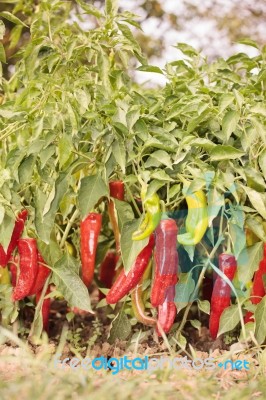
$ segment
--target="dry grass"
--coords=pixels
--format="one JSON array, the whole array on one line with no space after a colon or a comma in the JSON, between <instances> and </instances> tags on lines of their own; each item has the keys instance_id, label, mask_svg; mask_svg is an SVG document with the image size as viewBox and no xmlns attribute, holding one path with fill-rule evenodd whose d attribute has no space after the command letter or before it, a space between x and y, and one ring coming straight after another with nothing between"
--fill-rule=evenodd
<instances>
[{"instance_id":1,"label":"dry grass","mask_svg":"<svg viewBox=\"0 0 266 400\"><path fill-rule=\"evenodd\" d=\"M158 399L184 399L188 400L207 399L266 399L265 367L266 363L266 350L258 347L245 352L234 347L231 352L222 352L216 350L210 355L218 360L232 358L248 359L251 363L249 371L234 371L216 368L214 371L172 370L165 368L154 372L142 371L123 371L114 376L110 371L83 370L73 371L69 366L63 370L54 366L54 354L56 350L60 353L65 344L61 342L58 348L47 342L36 347L26 345L10 333L8 338L15 342L13 346L4 344L0 346L0 400L16 399L23 400L36 399L45 400L88 399L93 400L105 398L122 400L140 398L145 400ZM209 357L207 353L195 352L196 357ZM128 356L137 356L137 353L132 353Z\"/></svg>"}]
</instances>

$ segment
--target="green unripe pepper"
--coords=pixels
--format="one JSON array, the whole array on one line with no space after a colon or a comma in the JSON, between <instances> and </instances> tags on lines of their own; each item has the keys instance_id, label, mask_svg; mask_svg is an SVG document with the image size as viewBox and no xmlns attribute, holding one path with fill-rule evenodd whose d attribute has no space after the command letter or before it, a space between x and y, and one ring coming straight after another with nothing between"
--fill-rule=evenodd
<instances>
[{"instance_id":1,"label":"green unripe pepper","mask_svg":"<svg viewBox=\"0 0 266 400\"><path fill-rule=\"evenodd\" d=\"M146 192L142 191L141 196L143 204L145 211L145 217L138 230L134 232L132 236L132 240L142 240L150 236L160 222L161 216L160 198L156 193L146 198L145 196Z\"/></svg>"}]
</instances>

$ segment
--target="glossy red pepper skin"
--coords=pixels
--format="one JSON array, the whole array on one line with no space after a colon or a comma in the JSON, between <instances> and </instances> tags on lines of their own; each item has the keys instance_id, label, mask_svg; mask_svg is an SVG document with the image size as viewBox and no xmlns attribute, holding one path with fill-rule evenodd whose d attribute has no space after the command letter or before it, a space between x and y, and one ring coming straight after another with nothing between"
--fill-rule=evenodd
<instances>
[{"instance_id":1,"label":"glossy red pepper skin","mask_svg":"<svg viewBox=\"0 0 266 400\"><path fill-rule=\"evenodd\" d=\"M231 289L229 285L218 275L214 284L213 291L211 299L211 307L209 323L209 329L212 339L216 339L219 328L220 318L224 310L230 305L231 295ZM229 280L232 281L237 269L237 265L235 257L232 255L224 253L219 255L219 267L220 271L224 273Z\"/></svg>"},{"instance_id":2,"label":"glossy red pepper skin","mask_svg":"<svg viewBox=\"0 0 266 400\"><path fill-rule=\"evenodd\" d=\"M28 211L27 210L23 210L18 214L14 227L10 241L9 245L7 249L7 252L5 252L1 244L0 245L0 266L6 266L9 261L13 252L17 246L18 242L19 239L24 229L25 222L28 215Z\"/></svg>"},{"instance_id":3,"label":"glossy red pepper skin","mask_svg":"<svg viewBox=\"0 0 266 400\"><path fill-rule=\"evenodd\" d=\"M45 262L39 252L37 252L37 259L38 269L36 278L32 287L30 291L29 295L33 295L36 294L41 291L44 285L46 280L50 274L51 270L43 264L45 264Z\"/></svg>"},{"instance_id":4,"label":"glossy red pepper skin","mask_svg":"<svg viewBox=\"0 0 266 400\"><path fill-rule=\"evenodd\" d=\"M6 253L3 248L1 244L0 245L0 267L5 267L7 263L7 257Z\"/></svg>"},{"instance_id":5,"label":"glossy red pepper skin","mask_svg":"<svg viewBox=\"0 0 266 400\"><path fill-rule=\"evenodd\" d=\"M114 234L116 245L116 250L119 255L120 251L120 234L115 209L115 205L114 203L111 199L108 203L108 211L109 217L112 227ZM110 196L123 202L125 193L124 184L122 181L114 181L109 183Z\"/></svg>"},{"instance_id":6,"label":"glossy red pepper skin","mask_svg":"<svg viewBox=\"0 0 266 400\"><path fill-rule=\"evenodd\" d=\"M31 288L35 281L37 274L38 269L37 262L37 244L36 239L30 238L24 239L19 239L18 244L18 251L20 258L20 272L17 281L16 285L13 290L12 297L12 301L17 301L22 299L29 295Z\"/></svg>"},{"instance_id":7,"label":"glossy red pepper skin","mask_svg":"<svg viewBox=\"0 0 266 400\"><path fill-rule=\"evenodd\" d=\"M155 241L154 240L154 236L153 233L150 237L148 245L140 252L130 270L126 276L124 270L122 270L108 293L106 297L107 304L114 304L121 300L124 296L128 294L140 281L145 271L148 266L150 257L151 257Z\"/></svg>"},{"instance_id":8,"label":"glossy red pepper skin","mask_svg":"<svg viewBox=\"0 0 266 400\"><path fill-rule=\"evenodd\" d=\"M48 335L49 333L49 321L50 309L51 299L49 298L45 299L43 301L41 312L42 312L43 328L47 333ZM36 294L36 305L39 301L41 296L42 290ZM50 285L49 285L45 294L45 296L49 294L51 292L50 287Z\"/></svg>"},{"instance_id":9,"label":"glossy red pepper skin","mask_svg":"<svg viewBox=\"0 0 266 400\"><path fill-rule=\"evenodd\" d=\"M17 266L19 263L19 258L17 255L15 258L11 257L10 261L9 262L9 268L11 275L11 283L14 288L16 286L17 276Z\"/></svg>"},{"instance_id":10,"label":"glossy red pepper skin","mask_svg":"<svg viewBox=\"0 0 266 400\"><path fill-rule=\"evenodd\" d=\"M18 215L11 238L7 251L7 262L8 262L13 252L16 248L18 243L18 241L21 236L23 232L26 219L28 215L28 211L26 210L22 210Z\"/></svg>"},{"instance_id":11,"label":"glossy red pepper skin","mask_svg":"<svg viewBox=\"0 0 266 400\"><path fill-rule=\"evenodd\" d=\"M155 232L156 237L155 242L155 250L154 254L155 266L155 272L151 292L151 303L153 307L157 307L163 304L166 296L167 287L175 285L178 281L177 272L178 274L178 255L176 247L178 229L175 220L171 219L164 219L166 220L161 220Z\"/></svg>"},{"instance_id":12,"label":"glossy red pepper skin","mask_svg":"<svg viewBox=\"0 0 266 400\"><path fill-rule=\"evenodd\" d=\"M166 296L164 301L162 305L159 305L158 310L158 322L164 332L164 333L168 333L171 329L174 323L175 318L177 314L177 309L174 301L175 295L175 285L167 287ZM161 336L161 333L157 323L157 330L158 336Z\"/></svg>"},{"instance_id":13,"label":"glossy red pepper skin","mask_svg":"<svg viewBox=\"0 0 266 400\"><path fill-rule=\"evenodd\" d=\"M252 304L258 304L265 295L266 294L264 285L263 281L263 277L266 273L266 244L264 244L264 252L263 259L260 261L259 268L255 273L254 275L253 284L251 292L251 300ZM245 316L244 321L246 323L250 322L254 322L253 312L247 312Z\"/></svg>"},{"instance_id":14,"label":"glossy red pepper skin","mask_svg":"<svg viewBox=\"0 0 266 400\"><path fill-rule=\"evenodd\" d=\"M82 279L87 288L91 283L94 277L95 261L98 239L100 233L102 222L102 215L97 213L90 213L82 222L81 220L80 229L81 247Z\"/></svg>"},{"instance_id":15,"label":"glossy red pepper skin","mask_svg":"<svg viewBox=\"0 0 266 400\"><path fill-rule=\"evenodd\" d=\"M99 280L103 283L104 287L110 289L112 285L115 276L116 270L116 265L118 258L118 257L114 251L109 250L106 254L106 255L103 261L100 266L99 275ZM99 298L100 300L106 296L100 291L99 292Z\"/></svg>"}]
</instances>

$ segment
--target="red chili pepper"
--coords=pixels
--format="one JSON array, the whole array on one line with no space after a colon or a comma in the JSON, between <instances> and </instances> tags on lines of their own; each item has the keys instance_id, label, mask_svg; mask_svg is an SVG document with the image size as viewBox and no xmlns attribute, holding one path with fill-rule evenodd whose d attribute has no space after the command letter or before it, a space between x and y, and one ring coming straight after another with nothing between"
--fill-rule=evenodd
<instances>
[{"instance_id":1,"label":"red chili pepper","mask_svg":"<svg viewBox=\"0 0 266 400\"><path fill-rule=\"evenodd\" d=\"M109 217L112 227L114 234L116 245L116 250L119 255L120 251L120 234L116 215L115 206L114 202L111 199L108 203L108 211ZM114 181L109 183L110 195L112 197L119 200L123 201L124 199L124 194L125 192L124 187L124 183L121 181Z\"/></svg>"},{"instance_id":2,"label":"red chili pepper","mask_svg":"<svg viewBox=\"0 0 266 400\"><path fill-rule=\"evenodd\" d=\"M211 300L211 310L210 315L209 326L210 334L213 339L216 339L219 328L220 319L221 315L226 308L230 305L231 293L231 289L229 285L218 275L215 281L212 295ZM225 275L232 282L237 269L237 265L235 257L232 255L223 253L219 255L219 268Z\"/></svg>"},{"instance_id":3,"label":"red chili pepper","mask_svg":"<svg viewBox=\"0 0 266 400\"><path fill-rule=\"evenodd\" d=\"M0 245L0 266L6 266L10 259L13 252L17 246L18 241L23 231L28 212L27 210L24 210L19 213L15 223L9 245L7 249L7 252L5 252L1 244Z\"/></svg>"},{"instance_id":4,"label":"red chili pepper","mask_svg":"<svg viewBox=\"0 0 266 400\"><path fill-rule=\"evenodd\" d=\"M17 256L15 257L11 257L10 261L9 262L9 268L11 275L11 283L14 288L16 286L17 276L17 266L19 263L19 257Z\"/></svg>"},{"instance_id":5,"label":"red chili pepper","mask_svg":"<svg viewBox=\"0 0 266 400\"><path fill-rule=\"evenodd\" d=\"M266 294L264 285L263 281L263 277L266 273L266 244L264 244L264 255L262 260L260 261L259 268L255 273L254 276L252 289L251 294L251 300L252 304L259 304L262 298ZM253 312L247 312L245 316L244 321L246 323L250 322L254 322Z\"/></svg>"},{"instance_id":6,"label":"red chili pepper","mask_svg":"<svg viewBox=\"0 0 266 400\"><path fill-rule=\"evenodd\" d=\"M121 300L124 296L128 294L140 281L149 263L149 260L152 254L153 249L154 245L154 235L151 235L149 241L148 245L140 252L130 270L128 274L125 274L124 270L122 270L107 295L106 300L108 304L114 304Z\"/></svg>"},{"instance_id":7,"label":"red chili pepper","mask_svg":"<svg viewBox=\"0 0 266 400\"><path fill-rule=\"evenodd\" d=\"M178 229L176 223L173 219L161 220L155 232L156 234L155 250L154 254L155 264L155 272L151 292L151 303L153 307L157 307L163 304L166 296L166 291L169 286L175 285L178 281L177 273L178 271L178 254L176 248Z\"/></svg>"},{"instance_id":8,"label":"red chili pepper","mask_svg":"<svg viewBox=\"0 0 266 400\"><path fill-rule=\"evenodd\" d=\"M7 262L9 261L11 256L13 252L16 248L18 244L18 241L24 229L25 222L28 215L28 211L26 210L22 210L18 215L11 238L7 251Z\"/></svg>"},{"instance_id":9,"label":"red chili pepper","mask_svg":"<svg viewBox=\"0 0 266 400\"><path fill-rule=\"evenodd\" d=\"M113 281L115 276L116 270L115 270L118 257L114 251L109 250L106 254L105 258L101 264L99 271L99 279L103 284L105 289L106 288L111 288ZM99 300L100 300L106 296L100 291L99 292Z\"/></svg>"},{"instance_id":10,"label":"red chili pepper","mask_svg":"<svg viewBox=\"0 0 266 400\"><path fill-rule=\"evenodd\" d=\"M167 287L166 295L165 299L162 305L159 305L158 310L158 322L160 323L162 330L166 333L168 333L171 329L173 325L175 318L177 314L177 309L174 301L175 295L175 287L174 285ZM157 324L157 330L158 336L162 336L158 326Z\"/></svg>"},{"instance_id":11,"label":"red chili pepper","mask_svg":"<svg viewBox=\"0 0 266 400\"><path fill-rule=\"evenodd\" d=\"M44 285L46 280L50 274L51 270L43 264L45 264L45 262L39 252L37 252L37 257L38 269L36 279L28 295L32 295L36 294L41 291Z\"/></svg>"},{"instance_id":12,"label":"red chili pepper","mask_svg":"<svg viewBox=\"0 0 266 400\"><path fill-rule=\"evenodd\" d=\"M82 279L84 283L87 287L91 284L94 275L95 261L98 239L100 233L102 221L102 215L97 213L91 213L81 222L80 226L81 248L81 252L82 274Z\"/></svg>"},{"instance_id":13,"label":"red chili pepper","mask_svg":"<svg viewBox=\"0 0 266 400\"><path fill-rule=\"evenodd\" d=\"M36 239L30 238L24 239L19 239L18 244L18 250L20 257L20 271L15 288L13 289L12 300L15 301L20 300L28 296L36 278L38 269L37 262L37 246Z\"/></svg>"},{"instance_id":14,"label":"red chili pepper","mask_svg":"<svg viewBox=\"0 0 266 400\"><path fill-rule=\"evenodd\" d=\"M42 312L43 328L48 334L49 332L49 321L50 309L51 299L49 298L45 299L43 301L41 312ZM39 301L41 296L42 290L36 294L36 305ZM45 296L49 294L51 292L50 287L50 285L49 285L45 294Z\"/></svg>"},{"instance_id":15,"label":"red chili pepper","mask_svg":"<svg viewBox=\"0 0 266 400\"><path fill-rule=\"evenodd\" d=\"M3 248L1 244L0 245L0 267L5 267L7 263L7 257L6 253Z\"/></svg>"}]
</instances>

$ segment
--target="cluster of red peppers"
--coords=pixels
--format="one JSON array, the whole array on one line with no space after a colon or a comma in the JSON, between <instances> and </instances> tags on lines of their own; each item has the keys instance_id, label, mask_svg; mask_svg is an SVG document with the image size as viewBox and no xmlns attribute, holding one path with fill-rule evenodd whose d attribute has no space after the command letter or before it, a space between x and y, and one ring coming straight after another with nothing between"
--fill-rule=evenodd
<instances>
[{"instance_id":1,"label":"cluster of red peppers","mask_svg":"<svg viewBox=\"0 0 266 400\"><path fill-rule=\"evenodd\" d=\"M216 339L219 328L220 318L224 310L230 305L231 295L231 289L227 282L218 274L215 281L211 298L211 307L209 323L209 328L210 334L213 339ZM219 254L219 269L231 282L235 275L237 268L236 260L234 256L226 253Z\"/></svg>"},{"instance_id":2,"label":"cluster of red peppers","mask_svg":"<svg viewBox=\"0 0 266 400\"><path fill-rule=\"evenodd\" d=\"M123 268L106 296L106 300L108 304L115 304L132 291L132 307L137 320L148 326L157 326L157 331L160 336L162 332L168 333L173 325L177 310L174 302L175 292L175 286L178 280L178 256L176 246L177 235L178 231L176 223L172 218L161 219L160 199L156 193L145 199L145 195L142 191L142 199L145 212L145 217L138 230L133 233L132 240L141 240L149 237L149 242L138 255L128 274L126 274ZM142 286L143 282L151 264L152 254L154 259L155 268L150 297L151 305L158 310L158 315L157 319L146 315Z\"/></svg>"},{"instance_id":3,"label":"cluster of red peppers","mask_svg":"<svg viewBox=\"0 0 266 400\"><path fill-rule=\"evenodd\" d=\"M123 181L114 181L109 183L110 197L108 201L108 213L115 240L115 250L108 250L100 266L98 277L104 288L110 289L106 295L106 302L111 305L118 302L131 292L132 306L136 319L147 326L155 326L159 337L164 333L168 333L173 325L177 312L175 301L175 290L178 279L178 263L177 240L184 245L190 246L198 243L204 235L208 225L206 196L202 190L192 193L187 193L188 214L186 220L186 233L178 234L178 228L175 220L162 214L159 196L155 193L147 197L146 191L141 192L142 206L144 210L144 218L138 230L131 235L133 241L149 238L148 243L137 256L129 272L126 274L120 260L120 233L114 200L124 201L125 191ZM28 296L36 295L36 302L38 303L42 293L44 285L50 274L50 270L46 264L38 250L36 239L32 238L21 238L28 212L24 210L18 214L7 251L0 245L0 265L3 271L7 271L7 264L11 273L11 282L13 287L12 300L17 301L21 300ZM97 246L102 224L102 215L92 211L80 222L81 278L88 288L94 277ZM211 307L209 323L210 334L213 339L217 337L221 316L224 310L230 305L231 289L225 279L217 275L212 290L210 299ZM254 276L251 297L252 304L258 304L266 293L263 277L266 272L266 243L264 249L264 258ZM219 257L219 270L232 282L236 273L237 267L236 259L232 254L222 253ZM145 308L147 290L143 290L143 285L151 276L152 269L153 275L150 293L150 305L157 310L157 317L147 315ZM42 312L44 330L48 332L49 324L50 297L43 299ZM10 277L8 273L0 273L0 283L8 283ZM248 311L245 316L245 322L254 321L253 314ZM51 292L49 285L45 296ZM13 254L16 248L18 253L14 258ZM100 291L100 299L105 297Z\"/></svg>"},{"instance_id":4,"label":"cluster of red peppers","mask_svg":"<svg viewBox=\"0 0 266 400\"><path fill-rule=\"evenodd\" d=\"M6 253L0 244L1 265L8 273L7 264L11 273L11 283L13 287L12 298L13 301L18 301L23 299L28 296L36 295L36 302L38 303L45 283L50 273L50 269L46 265L40 253L38 252L36 239L32 238L20 238L23 232L26 219L28 214L27 210L23 210L17 217L7 252ZM50 298L45 298L42 305L43 328L48 332L49 326ZM13 258L13 253L17 248L18 255ZM50 288L48 287L46 294L50 293ZM9 279L7 277L5 283L9 283Z\"/></svg>"}]
</instances>

